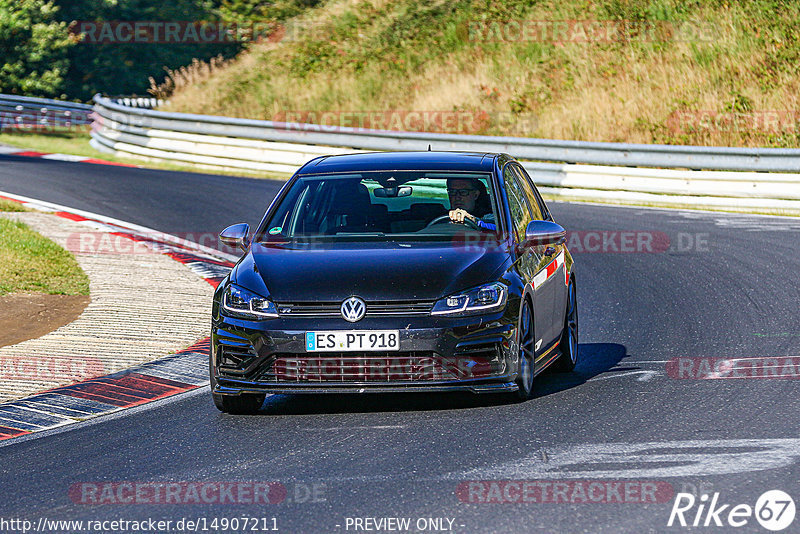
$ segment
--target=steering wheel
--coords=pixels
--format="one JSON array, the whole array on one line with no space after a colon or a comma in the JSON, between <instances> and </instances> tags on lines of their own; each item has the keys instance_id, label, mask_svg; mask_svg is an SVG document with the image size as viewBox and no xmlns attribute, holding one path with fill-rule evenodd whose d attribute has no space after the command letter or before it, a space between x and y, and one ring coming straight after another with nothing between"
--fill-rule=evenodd
<instances>
[{"instance_id":1,"label":"steering wheel","mask_svg":"<svg viewBox=\"0 0 800 534\"><path fill-rule=\"evenodd\" d=\"M439 224L446 221L447 222L455 224L459 224L455 221L450 220L449 214L437 217L427 224L425 228L428 228L434 225ZM479 230L480 229L476 223L470 219L465 218L463 223L469 227L475 230Z\"/></svg>"}]
</instances>

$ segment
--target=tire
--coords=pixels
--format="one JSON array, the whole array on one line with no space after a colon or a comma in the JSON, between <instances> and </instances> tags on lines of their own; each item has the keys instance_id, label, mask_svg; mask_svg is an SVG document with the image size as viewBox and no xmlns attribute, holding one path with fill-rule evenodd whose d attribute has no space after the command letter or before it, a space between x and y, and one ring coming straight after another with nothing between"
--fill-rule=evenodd
<instances>
[{"instance_id":1,"label":"tire","mask_svg":"<svg viewBox=\"0 0 800 534\"><path fill-rule=\"evenodd\" d=\"M529 399L533 396L533 383L535 352L535 340L533 316L530 301L524 299L518 327L518 335L519 357L520 366L516 382L519 389L512 393L512 399L519 402L523 402Z\"/></svg>"},{"instance_id":2,"label":"tire","mask_svg":"<svg viewBox=\"0 0 800 534\"><path fill-rule=\"evenodd\" d=\"M551 365L553 372L572 372L577 364L578 356L578 314L575 278L571 278L568 288L568 300L565 315L564 326L559 344L560 357Z\"/></svg>"},{"instance_id":3,"label":"tire","mask_svg":"<svg viewBox=\"0 0 800 534\"><path fill-rule=\"evenodd\" d=\"M212 393L213 400L215 405L221 412L238 415L253 414L258 412L266 398L266 394L257 394L245 393L235 396Z\"/></svg>"},{"instance_id":4,"label":"tire","mask_svg":"<svg viewBox=\"0 0 800 534\"><path fill-rule=\"evenodd\" d=\"M210 386L212 391L213 402L217 409L224 413L240 415L251 414L257 413L263 404L267 394L244 393L237 395L224 395L213 392L216 383L212 367L209 359Z\"/></svg>"}]
</instances>

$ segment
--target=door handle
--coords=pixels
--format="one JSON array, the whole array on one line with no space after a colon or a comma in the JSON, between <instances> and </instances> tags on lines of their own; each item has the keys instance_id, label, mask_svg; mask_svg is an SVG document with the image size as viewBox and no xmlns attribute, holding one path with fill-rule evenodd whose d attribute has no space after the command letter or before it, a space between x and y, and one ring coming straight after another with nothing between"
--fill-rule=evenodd
<instances>
[{"instance_id":1,"label":"door handle","mask_svg":"<svg viewBox=\"0 0 800 534\"><path fill-rule=\"evenodd\" d=\"M544 253L544 256L551 256L555 254L556 250L554 247L550 246L549 246L545 249Z\"/></svg>"}]
</instances>

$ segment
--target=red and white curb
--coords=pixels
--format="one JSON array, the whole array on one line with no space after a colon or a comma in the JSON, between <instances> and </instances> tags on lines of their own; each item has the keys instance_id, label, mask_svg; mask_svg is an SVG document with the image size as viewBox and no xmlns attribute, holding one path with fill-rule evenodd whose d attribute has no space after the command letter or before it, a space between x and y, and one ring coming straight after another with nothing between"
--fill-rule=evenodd
<instances>
[{"instance_id":1,"label":"red and white curb","mask_svg":"<svg viewBox=\"0 0 800 534\"><path fill-rule=\"evenodd\" d=\"M209 338L204 338L182 351L123 371L56 388L21 399L0 403L0 441L81 421L93 417L144 404L205 386L208 382ZM46 211L58 216L137 241L184 264L214 287L228 274L237 257L151 229L89 212L0 191L0 197L40 211Z\"/></svg>"},{"instance_id":2,"label":"red and white curb","mask_svg":"<svg viewBox=\"0 0 800 534\"><path fill-rule=\"evenodd\" d=\"M86 163L138 168L140 166L131 164L115 162L89 157L58 153L49 153L23 149L12 147L0 146L0 155L28 157L38 158L61 161Z\"/></svg>"}]
</instances>

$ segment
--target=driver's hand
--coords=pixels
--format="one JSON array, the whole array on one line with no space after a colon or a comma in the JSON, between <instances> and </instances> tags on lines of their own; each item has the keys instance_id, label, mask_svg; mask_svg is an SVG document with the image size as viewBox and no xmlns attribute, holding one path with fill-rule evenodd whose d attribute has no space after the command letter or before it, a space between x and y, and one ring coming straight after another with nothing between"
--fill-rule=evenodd
<instances>
[{"instance_id":1,"label":"driver's hand","mask_svg":"<svg viewBox=\"0 0 800 534\"><path fill-rule=\"evenodd\" d=\"M473 220L474 222L474 217L464 210L459 208L460 209L450 210L449 215L451 221L455 222L464 223L465 220Z\"/></svg>"}]
</instances>

